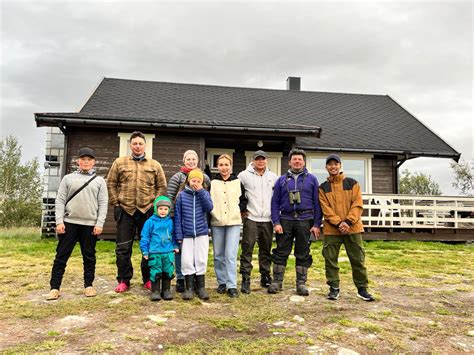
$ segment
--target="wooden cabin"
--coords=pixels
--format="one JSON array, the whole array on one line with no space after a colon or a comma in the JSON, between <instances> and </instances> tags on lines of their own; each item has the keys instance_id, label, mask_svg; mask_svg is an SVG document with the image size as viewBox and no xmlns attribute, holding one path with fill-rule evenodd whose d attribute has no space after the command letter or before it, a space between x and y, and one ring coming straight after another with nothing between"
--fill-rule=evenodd
<instances>
[{"instance_id":1,"label":"wooden cabin","mask_svg":"<svg viewBox=\"0 0 474 355\"><path fill-rule=\"evenodd\" d=\"M147 136L147 154L161 163L168 179L179 170L184 150L193 149L197 151L203 165L207 163L211 171L215 171L216 158L224 152L233 156L235 173L245 169L255 150L264 149L269 155L269 167L278 174L284 173L288 167L287 154L294 147L303 148L307 153L307 168L322 181L326 178L324 159L331 151L342 155L344 172L359 181L365 194L398 194L398 169L406 160L421 157L435 157L459 160L460 154L389 96L305 91L300 91L300 78L290 77L287 81L287 90L261 89L104 78L78 113L35 113L37 127L58 127L64 135L64 160L62 164L62 175L75 169L74 159L79 148L87 146L96 150L98 174L105 177L113 161L120 156L129 154L128 139L131 131L140 130ZM112 213L109 213L105 232L111 235L115 230Z\"/></svg>"}]
</instances>

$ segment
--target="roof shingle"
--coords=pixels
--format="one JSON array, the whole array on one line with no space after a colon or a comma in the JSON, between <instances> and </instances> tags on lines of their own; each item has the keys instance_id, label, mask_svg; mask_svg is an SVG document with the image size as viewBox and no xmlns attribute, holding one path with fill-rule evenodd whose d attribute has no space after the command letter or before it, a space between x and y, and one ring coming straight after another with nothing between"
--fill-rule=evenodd
<instances>
[{"instance_id":1,"label":"roof shingle","mask_svg":"<svg viewBox=\"0 0 474 355\"><path fill-rule=\"evenodd\" d=\"M221 122L244 125L285 125L292 124L322 127L322 138L297 137L297 145L306 147L351 150L398 151L418 152L434 156L438 155L453 156L460 154L387 95L374 95L261 89L161 82L104 78L90 98L81 110L79 115L128 117L132 120L179 122L217 123Z\"/></svg>"}]
</instances>

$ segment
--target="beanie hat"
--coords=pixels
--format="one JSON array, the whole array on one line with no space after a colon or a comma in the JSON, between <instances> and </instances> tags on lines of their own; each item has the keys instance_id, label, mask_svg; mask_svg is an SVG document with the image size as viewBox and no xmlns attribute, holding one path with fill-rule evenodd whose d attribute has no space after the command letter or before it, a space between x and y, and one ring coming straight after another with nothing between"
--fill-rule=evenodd
<instances>
[{"instance_id":1,"label":"beanie hat","mask_svg":"<svg viewBox=\"0 0 474 355\"><path fill-rule=\"evenodd\" d=\"M154 212L157 216L157 210L159 206L165 206L169 208L170 209L172 204L170 199L167 197L162 195L162 196L157 197L154 202Z\"/></svg>"},{"instance_id":2,"label":"beanie hat","mask_svg":"<svg viewBox=\"0 0 474 355\"><path fill-rule=\"evenodd\" d=\"M203 183L204 177L202 171L199 169L192 169L188 174L187 181L189 181L194 178L199 178Z\"/></svg>"},{"instance_id":3,"label":"beanie hat","mask_svg":"<svg viewBox=\"0 0 474 355\"><path fill-rule=\"evenodd\" d=\"M191 154L195 155L197 159L199 159L198 156L197 152L193 150L187 150L183 155L183 162L184 162L187 156Z\"/></svg>"}]
</instances>

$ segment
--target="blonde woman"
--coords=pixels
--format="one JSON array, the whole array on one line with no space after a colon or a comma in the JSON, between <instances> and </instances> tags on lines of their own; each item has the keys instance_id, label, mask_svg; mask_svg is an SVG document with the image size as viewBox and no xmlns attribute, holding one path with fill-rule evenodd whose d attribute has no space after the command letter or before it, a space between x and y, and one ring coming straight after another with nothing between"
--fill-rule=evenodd
<instances>
[{"instance_id":1,"label":"blonde woman","mask_svg":"<svg viewBox=\"0 0 474 355\"><path fill-rule=\"evenodd\" d=\"M232 172L232 159L228 154L223 154L218 158L217 163L218 172L211 182L211 187L210 192L214 208L211 212L211 226L213 242L215 272L218 284L217 292L222 293L227 292L228 296L232 298L238 297L237 286L237 258L240 236L240 230L242 222L241 215L246 209L247 201L245 197L245 190L239 179Z\"/></svg>"}]
</instances>

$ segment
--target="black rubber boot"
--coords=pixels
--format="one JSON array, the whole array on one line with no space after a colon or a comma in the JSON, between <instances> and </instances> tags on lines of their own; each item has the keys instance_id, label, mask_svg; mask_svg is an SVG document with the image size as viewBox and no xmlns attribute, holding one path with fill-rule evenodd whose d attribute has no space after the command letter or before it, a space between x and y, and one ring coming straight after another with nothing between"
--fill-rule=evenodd
<instances>
[{"instance_id":1,"label":"black rubber boot","mask_svg":"<svg viewBox=\"0 0 474 355\"><path fill-rule=\"evenodd\" d=\"M296 266L296 290L298 295L303 296L307 296L309 295L309 291L306 285L308 268L306 267L300 266Z\"/></svg>"},{"instance_id":2,"label":"black rubber boot","mask_svg":"<svg viewBox=\"0 0 474 355\"><path fill-rule=\"evenodd\" d=\"M273 294L280 292L282 289L283 284L284 274L286 267L285 265L273 264L273 278L272 282L268 288L268 293Z\"/></svg>"},{"instance_id":3,"label":"black rubber boot","mask_svg":"<svg viewBox=\"0 0 474 355\"><path fill-rule=\"evenodd\" d=\"M205 289L205 275L196 275L196 292L198 297L202 300L208 300L209 298L209 296L206 290Z\"/></svg>"},{"instance_id":4,"label":"black rubber boot","mask_svg":"<svg viewBox=\"0 0 474 355\"><path fill-rule=\"evenodd\" d=\"M150 298L151 301L159 301L161 300L160 289L161 283L161 279L157 277L156 282L153 282L152 280L152 287L151 291L152 291Z\"/></svg>"},{"instance_id":5,"label":"black rubber boot","mask_svg":"<svg viewBox=\"0 0 474 355\"><path fill-rule=\"evenodd\" d=\"M177 279L176 284L176 292L179 293L183 293L185 290L185 280L183 279Z\"/></svg>"},{"instance_id":6,"label":"black rubber boot","mask_svg":"<svg viewBox=\"0 0 474 355\"><path fill-rule=\"evenodd\" d=\"M241 293L248 294L251 292L250 285L251 282L250 275L246 274L242 274L242 280L241 289Z\"/></svg>"},{"instance_id":7,"label":"black rubber boot","mask_svg":"<svg viewBox=\"0 0 474 355\"><path fill-rule=\"evenodd\" d=\"M185 275L185 290L183 294L182 295L183 300L192 300L194 297L194 279L195 275L194 274L192 275Z\"/></svg>"},{"instance_id":8,"label":"black rubber boot","mask_svg":"<svg viewBox=\"0 0 474 355\"><path fill-rule=\"evenodd\" d=\"M166 300L172 300L173 298L173 296L171 290L171 278L170 278L166 276L162 278L162 292L161 294L163 299Z\"/></svg>"}]
</instances>

